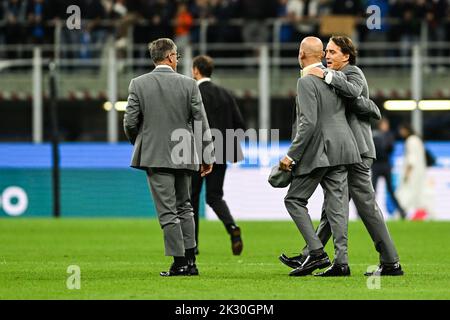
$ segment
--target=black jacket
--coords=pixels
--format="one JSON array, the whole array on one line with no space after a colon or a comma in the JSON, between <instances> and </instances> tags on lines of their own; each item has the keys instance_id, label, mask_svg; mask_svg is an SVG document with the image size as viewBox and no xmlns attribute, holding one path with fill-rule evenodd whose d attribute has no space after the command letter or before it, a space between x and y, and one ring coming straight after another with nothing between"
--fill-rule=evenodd
<instances>
[{"instance_id":1,"label":"black jacket","mask_svg":"<svg viewBox=\"0 0 450 320\"><path fill-rule=\"evenodd\" d=\"M216 138L214 143L215 149L216 161L220 164L226 163L226 161L235 162L243 160L242 150L240 146L240 141L235 139L234 150L234 156L226 153L226 145L234 142L226 139L226 130L231 129L236 130L241 129L245 132L246 128L241 112L234 97L229 91L209 81L207 81L200 84L199 87L203 102L206 112L210 128L219 130L223 138L222 148Z\"/></svg>"}]
</instances>

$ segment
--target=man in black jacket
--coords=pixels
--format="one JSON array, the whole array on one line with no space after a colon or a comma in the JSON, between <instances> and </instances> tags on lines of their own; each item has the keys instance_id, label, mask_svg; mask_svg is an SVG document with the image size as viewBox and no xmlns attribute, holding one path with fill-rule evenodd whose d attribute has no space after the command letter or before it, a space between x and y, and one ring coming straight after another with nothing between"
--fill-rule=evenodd
<instances>
[{"instance_id":1,"label":"man in black jacket","mask_svg":"<svg viewBox=\"0 0 450 320\"><path fill-rule=\"evenodd\" d=\"M226 136L226 129L236 130L240 129L245 130L245 124L235 99L229 91L211 82L211 77L214 67L212 58L203 55L194 58L193 63L193 77L197 81L205 108L210 127L212 130L213 135L220 134L222 138L219 146L219 142L216 138L214 144L216 152L216 161L213 172L205 178L206 182L206 202L214 211L225 227L231 238L232 249L233 255L238 255L242 252L243 246L240 229L236 224L225 201L223 199L223 189L224 179L227 167L227 161L232 162L236 162L242 160L242 151L238 141L235 145L234 137L232 141L227 141ZM196 225L196 234L197 248L196 252L198 253L199 211L199 198L204 180L199 173L193 175L192 180L192 190L191 198L194 211L194 217ZM227 152L227 146L234 144L232 149L228 147L228 151L233 150L233 152Z\"/></svg>"},{"instance_id":2,"label":"man in black jacket","mask_svg":"<svg viewBox=\"0 0 450 320\"><path fill-rule=\"evenodd\" d=\"M392 171L392 166L390 162L391 155L394 149L395 139L394 134L390 130L389 120L385 118L378 123L378 130L374 131L374 134L373 138L376 149L376 159L372 167L372 183L376 192L377 188L378 177L384 177L387 189L402 219L405 219L407 215L405 211L400 205L396 197L393 186L391 173Z\"/></svg>"}]
</instances>

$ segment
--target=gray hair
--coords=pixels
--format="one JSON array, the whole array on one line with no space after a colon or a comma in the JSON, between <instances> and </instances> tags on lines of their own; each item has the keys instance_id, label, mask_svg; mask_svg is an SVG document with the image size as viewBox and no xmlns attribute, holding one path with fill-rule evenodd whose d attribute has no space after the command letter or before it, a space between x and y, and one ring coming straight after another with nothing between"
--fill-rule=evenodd
<instances>
[{"instance_id":1,"label":"gray hair","mask_svg":"<svg viewBox=\"0 0 450 320\"><path fill-rule=\"evenodd\" d=\"M177 46L175 44L171 39L167 38L160 38L150 43L148 47L149 47L150 55L154 63L158 63L166 59L170 52L174 50L176 51L177 50Z\"/></svg>"}]
</instances>

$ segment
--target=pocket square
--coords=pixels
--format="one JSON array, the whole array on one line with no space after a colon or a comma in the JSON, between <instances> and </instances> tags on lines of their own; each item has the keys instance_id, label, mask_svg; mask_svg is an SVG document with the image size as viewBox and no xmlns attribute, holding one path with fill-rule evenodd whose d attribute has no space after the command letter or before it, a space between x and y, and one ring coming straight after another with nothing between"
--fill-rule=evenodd
<instances>
[{"instance_id":1,"label":"pocket square","mask_svg":"<svg viewBox=\"0 0 450 320\"><path fill-rule=\"evenodd\" d=\"M284 171L279 168L279 165L275 165L271 170L271 172L269 176L268 181L272 187L277 188L284 188L288 186L291 183L292 179L292 172L290 172Z\"/></svg>"}]
</instances>

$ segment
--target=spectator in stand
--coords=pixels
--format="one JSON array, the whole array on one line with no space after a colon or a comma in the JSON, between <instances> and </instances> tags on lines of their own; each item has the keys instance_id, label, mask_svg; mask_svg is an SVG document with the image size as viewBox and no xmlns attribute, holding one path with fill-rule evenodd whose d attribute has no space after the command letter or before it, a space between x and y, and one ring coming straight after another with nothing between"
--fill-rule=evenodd
<instances>
[{"instance_id":1,"label":"spectator in stand","mask_svg":"<svg viewBox=\"0 0 450 320\"><path fill-rule=\"evenodd\" d=\"M283 23L280 28L279 33L279 38L280 42L284 43L288 43L292 41L293 41L294 27L293 29L292 21L292 17L290 13L288 11L288 4L289 0L278 0L277 15L278 19L280 19Z\"/></svg>"},{"instance_id":2,"label":"spectator in stand","mask_svg":"<svg viewBox=\"0 0 450 320\"><path fill-rule=\"evenodd\" d=\"M365 11L366 7L362 3L363 0L332 0L331 3L331 13L335 15L343 15L350 16L356 18L362 17L365 15ZM367 28L365 24L356 24L354 32L355 33L354 38L359 39L359 33L365 33ZM348 35L351 36L353 35Z\"/></svg>"},{"instance_id":3,"label":"spectator in stand","mask_svg":"<svg viewBox=\"0 0 450 320\"><path fill-rule=\"evenodd\" d=\"M189 8L190 14L191 12L192 17L196 22L192 28L191 35L190 39L192 43L198 43L200 40L200 28L201 30L200 22L203 21L208 20L212 18L211 8L210 4L208 0L195 0Z\"/></svg>"},{"instance_id":4,"label":"spectator in stand","mask_svg":"<svg viewBox=\"0 0 450 320\"><path fill-rule=\"evenodd\" d=\"M390 7L389 0L367 0L366 5L367 7L372 6L376 6L380 8L381 22L380 29L371 29L369 30L365 24L359 26L359 32L361 41L374 42L385 42L389 39L387 35L389 31L389 23L387 23L385 19L389 16ZM371 51L370 56L385 56L387 53L376 49Z\"/></svg>"},{"instance_id":5,"label":"spectator in stand","mask_svg":"<svg viewBox=\"0 0 450 320\"><path fill-rule=\"evenodd\" d=\"M174 14L174 9L172 1L164 0L155 0L150 3L150 10L149 8L150 16L150 24L149 37L148 41L153 41L157 39L166 37L169 38L173 38L174 33L171 25L171 21Z\"/></svg>"},{"instance_id":6,"label":"spectator in stand","mask_svg":"<svg viewBox=\"0 0 450 320\"><path fill-rule=\"evenodd\" d=\"M107 29L103 26L101 24L106 15L106 12L101 0L84 0L85 2L81 11L85 13L81 17L86 20L86 23L83 23L82 43L85 47L81 54L82 58L88 58L90 57L97 58L100 56L101 50L106 39L107 33ZM92 50L88 47L92 45L96 46Z\"/></svg>"},{"instance_id":7,"label":"spectator in stand","mask_svg":"<svg viewBox=\"0 0 450 320\"><path fill-rule=\"evenodd\" d=\"M145 6L145 0L116 0L113 9L120 17L117 23L117 36L116 47L124 51L128 46L129 39L128 38L129 27L137 23L142 17L142 10ZM121 54L124 55L123 51Z\"/></svg>"},{"instance_id":8,"label":"spectator in stand","mask_svg":"<svg viewBox=\"0 0 450 320\"><path fill-rule=\"evenodd\" d=\"M80 57L81 31L77 29L69 30L66 26L66 20L68 17L67 8L72 5L76 5L82 8L83 6L83 0L50 0L49 5L52 11L51 13L51 17L56 24L60 24L61 28L61 48L60 57L63 59L72 59Z\"/></svg>"},{"instance_id":9,"label":"spectator in stand","mask_svg":"<svg viewBox=\"0 0 450 320\"><path fill-rule=\"evenodd\" d=\"M236 18L239 4L239 0L210 0L212 15L216 23L211 30L211 34L215 35L207 40L213 42L239 42L242 40L240 36L240 31L239 27L230 24L230 20Z\"/></svg>"},{"instance_id":10,"label":"spectator in stand","mask_svg":"<svg viewBox=\"0 0 450 320\"><path fill-rule=\"evenodd\" d=\"M296 27L296 32L294 35L294 39L302 39L308 35L317 33L317 23L313 20L318 17L320 2L319 0L289 0L287 10L288 8L288 15L290 16L293 23Z\"/></svg>"},{"instance_id":11,"label":"spectator in stand","mask_svg":"<svg viewBox=\"0 0 450 320\"><path fill-rule=\"evenodd\" d=\"M411 55L411 47L413 43L417 41L419 36L420 30L420 21L418 18L417 6L413 2L406 0L399 0L392 6L392 17L397 18L399 21L394 30L393 31L396 36L393 40L401 42L401 51L400 55L404 57Z\"/></svg>"},{"instance_id":12,"label":"spectator in stand","mask_svg":"<svg viewBox=\"0 0 450 320\"><path fill-rule=\"evenodd\" d=\"M449 15L449 4L448 0L434 0L428 1L425 5L426 17L425 17L428 27L428 37L429 41L438 42L445 42L446 38L446 20ZM429 51L429 55L438 56L446 56L445 51L441 49L433 49ZM443 64L438 64L436 70L441 73L445 72L446 70Z\"/></svg>"},{"instance_id":13,"label":"spectator in stand","mask_svg":"<svg viewBox=\"0 0 450 320\"><path fill-rule=\"evenodd\" d=\"M242 27L242 37L244 42L249 43L264 43L269 41L270 31L269 26L263 21L267 19L276 17L276 10L277 2L274 0L259 1L255 0L242 0L240 10L241 16L244 20L244 24Z\"/></svg>"},{"instance_id":14,"label":"spectator in stand","mask_svg":"<svg viewBox=\"0 0 450 320\"><path fill-rule=\"evenodd\" d=\"M27 20L28 24L27 28L28 30L27 34L30 38L30 42L34 44L42 44L47 42L46 34L49 30L45 23L48 18L49 14L47 1L43 0L32 0L28 2L27 9Z\"/></svg>"},{"instance_id":15,"label":"spectator in stand","mask_svg":"<svg viewBox=\"0 0 450 320\"><path fill-rule=\"evenodd\" d=\"M175 35L175 42L179 50L182 52L186 46L190 45L190 31L192 27L193 23L193 18L191 14L188 10L188 5L184 2L180 2L177 6L177 10L174 19L175 27L174 25Z\"/></svg>"},{"instance_id":16,"label":"spectator in stand","mask_svg":"<svg viewBox=\"0 0 450 320\"><path fill-rule=\"evenodd\" d=\"M344 15L359 16L364 11L362 5L361 0L332 0L331 3L332 13L336 15Z\"/></svg>"},{"instance_id":17,"label":"spectator in stand","mask_svg":"<svg viewBox=\"0 0 450 320\"><path fill-rule=\"evenodd\" d=\"M4 25L6 22L4 11L4 7L3 4L0 4L0 46L2 46L6 43L5 42ZM0 50L0 59L3 59L4 57L4 51L2 50Z\"/></svg>"},{"instance_id":18,"label":"spectator in stand","mask_svg":"<svg viewBox=\"0 0 450 320\"><path fill-rule=\"evenodd\" d=\"M23 42L24 28L24 24L26 20L26 1L22 0L7 0L3 3L4 9L3 8L4 13L6 22L5 31L5 41L7 45L17 45ZM7 53L7 59L15 59L20 58L18 50L9 50Z\"/></svg>"}]
</instances>

